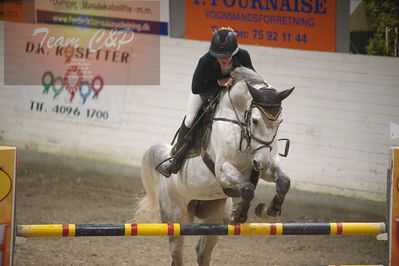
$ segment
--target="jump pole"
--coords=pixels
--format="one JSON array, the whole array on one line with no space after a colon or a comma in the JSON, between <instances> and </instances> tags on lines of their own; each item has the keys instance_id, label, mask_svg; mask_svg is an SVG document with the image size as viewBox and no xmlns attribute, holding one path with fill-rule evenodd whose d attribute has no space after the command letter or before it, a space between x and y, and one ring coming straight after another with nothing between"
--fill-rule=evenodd
<instances>
[{"instance_id":1,"label":"jump pole","mask_svg":"<svg viewBox=\"0 0 399 266\"><path fill-rule=\"evenodd\" d=\"M399 264L399 163L399 147L391 147L391 165L389 173L389 217L386 229L385 223L252 223L235 225L215 224L59 224L37 225L17 225L17 235L23 237L63 237L86 236L143 236L198 235L378 235L389 234L389 246L388 265L394 266ZM16 149L12 147L6 147L0 146L0 197L0 213L5 214L0 217L0 266L12 265L12 257L13 241L15 233L14 217L16 158ZM396 137L399 141L399 131Z\"/></svg>"},{"instance_id":2,"label":"jump pole","mask_svg":"<svg viewBox=\"0 0 399 266\"><path fill-rule=\"evenodd\" d=\"M248 223L235 225L217 224L185 224L172 223L168 224L59 224L37 225L17 225L17 236L28 238L35 237L68 237L91 236L171 236L216 235L242 236L267 235L377 235L386 233L385 223Z\"/></svg>"}]
</instances>

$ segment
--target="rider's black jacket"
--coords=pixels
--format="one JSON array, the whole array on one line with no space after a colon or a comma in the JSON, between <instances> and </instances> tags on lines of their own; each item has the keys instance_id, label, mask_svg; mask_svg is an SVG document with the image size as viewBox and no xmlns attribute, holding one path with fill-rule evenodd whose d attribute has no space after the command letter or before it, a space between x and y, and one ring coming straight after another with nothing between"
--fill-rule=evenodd
<instances>
[{"instance_id":1,"label":"rider's black jacket","mask_svg":"<svg viewBox=\"0 0 399 266\"><path fill-rule=\"evenodd\" d=\"M192 94L199 94L202 96L206 96L214 94L218 92L222 87L218 86L217 80L225 78L230 76L229 74L225 75L222 74L220 66L215 57L213 57L209 52L202 56L199 61L193 76L192 85ZM254 71L249 53L245 50L240 48L238 52L233 56L233 69L237 67L242 66L253 69Z\"/></svg>"}]
</instances>

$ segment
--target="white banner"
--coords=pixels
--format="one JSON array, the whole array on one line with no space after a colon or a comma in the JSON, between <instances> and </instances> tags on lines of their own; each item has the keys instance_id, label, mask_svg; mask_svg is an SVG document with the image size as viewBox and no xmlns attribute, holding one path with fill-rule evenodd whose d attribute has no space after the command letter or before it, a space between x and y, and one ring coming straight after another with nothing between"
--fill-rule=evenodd
<instances>
[{"instance_id":1,"label":"white banner","mask_svg":"<svg viewBox=\"0 0 399 266\"><path fill-rule=\"evenodd\" d=\"M158 24L156 34L165 35L169 35L169 0L153 1L155 0L133 1L94 1L80 0L58 1L48 0L46 1L35 1L35 19L36 23L42 23L44 18L48 21L45 23L76 25L91 27L94 26L93 19L98 20L112 20L122 22L130 21L143 22L154 22ZM63 22L54 18L62 16L67 20ZM78 17L68 16L63 16L67 14L74 14ZM154 4L158 5L155 8Z\"/></svg>"}]
</instances>

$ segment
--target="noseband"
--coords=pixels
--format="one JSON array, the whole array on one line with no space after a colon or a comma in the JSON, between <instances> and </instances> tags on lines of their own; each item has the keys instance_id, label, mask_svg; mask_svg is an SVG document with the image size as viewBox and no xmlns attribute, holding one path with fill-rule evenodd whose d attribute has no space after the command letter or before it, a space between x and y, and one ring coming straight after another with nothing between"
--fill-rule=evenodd
<instances>
[{"instance_id":1,"label":"noseband","mask_svg":"<svg viewBox=\"0 0 399 266\"><path fill-rule=\"evenodd\" d=\"M280 107L279 111L274 116L264 111L263 107L276 107L281 105L279 104L265 104L256 102L253 100L248 108L245 112L244 117L244 122L240 121L236 110L230 95L230 89L228 92L229 99L236 117L236 120L229 119L225 118L213 118L214 121L219 121L230 122L236 124L240 126L241 134L239 148L240 152L246 152L250 146L252 140L262 144L254 150L249 153L253 154L263 148L268 148L272 150L271 144L273 143L277 134L278 129L281 123L279 123L275 132L271 140L267 141L255 136L251 131L251 117L253 108L257 108L264 114L265 114L268 119L273 121L277 120L277 119L281 112L282 108ZM245 138L247 145L245 149L242 148L242 143Z\"/></svg>"},{"instance_id":2,"label":"noseband","mask_svg":"<svg viewBox=\"0 0 399 266\"><path fill-rule=\"evenodd\" d=\"M278 131L281 121L277 126L277 128L271 140L270 141L266 141L259 138L253 134L252 135L251 128L251 117L253 108L258 108L261 112L265 114L268 119L273 121L277 120L277 119L281 112L282 108L280 108L278 113L274 116L271 115L265 112L263 108L257 103L253 101L252 101L250 106L247 111L246 109L245 115L245 119L247 135L248 136L246 140L248 144L246 150L249 146L252 140L256 141L263 145L261 145L251 152L251 154L253 154L257 151L263 148L269 148L271 152L272 148L271 145L274 141Z\"/></svg>"}]
</instances>

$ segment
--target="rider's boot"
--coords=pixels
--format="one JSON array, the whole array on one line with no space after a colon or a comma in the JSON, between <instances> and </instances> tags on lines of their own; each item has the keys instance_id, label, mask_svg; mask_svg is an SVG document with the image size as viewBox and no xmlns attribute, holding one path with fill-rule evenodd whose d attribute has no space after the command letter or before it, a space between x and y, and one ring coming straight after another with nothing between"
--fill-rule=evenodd
<instances>
[{"instance_id":1,"label":"rider's boot","mask_svg":"<svg viewBox=\"0 0 399 266\"><path fill-rule=\"evenodd\" d=\"M190 129L191 128L186 127L184 121L186 120L183 120L182 124L179 131L178 138L176 143L172 149L171 153L171 157L167 159L161 163L156 167L156 170L166 177L169 177L172 173L176 174L181 167L184 161L190 145L191 141L191 136L186 136Z\"/></svg>"}]
</instances>

